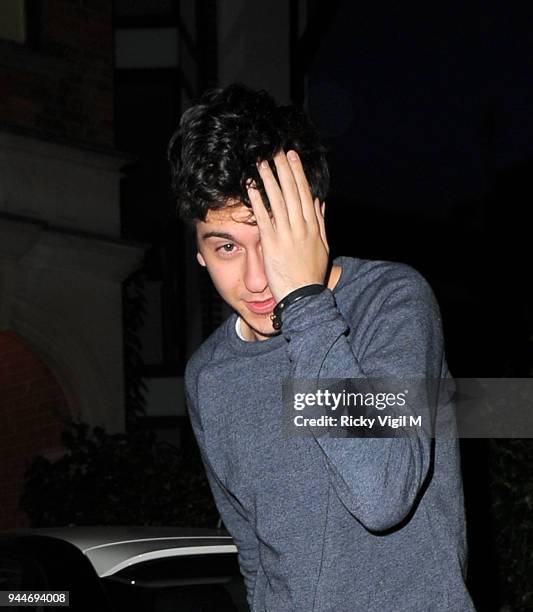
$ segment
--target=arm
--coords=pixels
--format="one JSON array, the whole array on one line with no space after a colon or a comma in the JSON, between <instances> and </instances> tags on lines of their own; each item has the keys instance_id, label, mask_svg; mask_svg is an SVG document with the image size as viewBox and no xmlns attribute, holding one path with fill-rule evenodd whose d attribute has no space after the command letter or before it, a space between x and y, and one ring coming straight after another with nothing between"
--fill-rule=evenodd
<instances>
[{"instance_id":1,"label":"arm","mask_svg":"<svg viewBox=\"0 0 533 612\"><path fill-rule=\"evenodd\" d=\"M392 281L383 296L378 312L365 332L365 351L358 360L350 341L356 334L347 335L350 325L338 310L332 293L328 291L302 300L287 308L283 321L283 332L288 341L287 350L292 366L291 377L304 379L406 377L436 379L440 378L443 355L443 346L438 307L430 288L422 277L405 267L409 273ZM324 453L337 494L351 513L369 530L380 531L392 528L408 515L415 503L430 469L432 454L431 437L426 435L372 439L315 437L316 442ZM429 396L419 398L413 412L419 413L427 406L434 405L437 399Z\"/></svg>"},{"instance_id":2,"label":"arm","mask_svg":"<svg viewBox=\"0 0 533 612\"><path fill-rule=\"evenodd\" d=\"M254 584L259 560L257 539L250 523L238 501L233 497L217 476L210 463L206 453L204 434L199 416L191 396L187 390L186 395L188 408L192 426L198 443L210 487L219 513L226 528L233 538L238 550L239 566L245 582L249 606L252 607Z\"/></svg>"},{"instance_id":3,"label":"arm","mask_svg":"<svg viewBox=\"0 0 533 612\"><path fill-rule=\"evenodd\" d=\"M347 335L350 327L337 308L332 294L328 289L318 295L304 298L287 307L283 315L283 332L289 343L287 348L292 365L292 378L440 377L443 352L438 309L427 283L412 271L405 279L380 287L386 294L381 296L361 360L356 357ZM267 163L257 164L272 210L269 215L253 184L248 192L260 233L266 274L271 292L278 302L292 291L310 284L324 283L329 248L324 225L324 206L314 201L299 157L291 152L274 155L279 184ZM430 470L432 451L431 436L424 435L410 438L351 439L315 438L325 455L338 495L352 514L370 530L386 530L398 524L412 509Z\"/></svg>"}]
</instances>

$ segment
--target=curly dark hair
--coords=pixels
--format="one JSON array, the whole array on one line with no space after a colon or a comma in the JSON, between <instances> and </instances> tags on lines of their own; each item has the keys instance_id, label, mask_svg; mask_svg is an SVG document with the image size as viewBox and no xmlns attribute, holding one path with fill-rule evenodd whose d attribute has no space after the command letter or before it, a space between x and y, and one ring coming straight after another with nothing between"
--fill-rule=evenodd
<instances>
[{"instance_id":1,"label":"curly dark hair","mask_svg":"<svg viewBox=\"0 0 533 612\"><path fill-rule=\"evenodd\" d=\"M270 95L264 90L254 91L241 84L232 84L225 88L208 90L203 94L198 103L187 110L183 115L178 129L171 139L168 148L168 158L171 165L172 185L177 201L177 210L181 219L189 223L199 220L205 221L208 210L223 208L231 199L250 206L246 186L251 179L255 182L268 209L269 205L256 165L259 160L271 160L277 151L293 149L300 154L313 197L324 201L329 187L329 173L325 155L325 148L320 141L317 130L306 115L295 106L278 106Z\"/></svg>"}]
</instances>

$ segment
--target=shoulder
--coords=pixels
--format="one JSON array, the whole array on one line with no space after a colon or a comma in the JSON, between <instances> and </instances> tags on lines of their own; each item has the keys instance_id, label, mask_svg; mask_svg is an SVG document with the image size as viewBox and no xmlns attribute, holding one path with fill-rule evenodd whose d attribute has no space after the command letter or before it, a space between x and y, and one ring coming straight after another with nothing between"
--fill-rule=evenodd
<instances>
[{"instance_id":1,"label":"shoulder","mask_svg":"<svg viewBox=\"0 0 533 612\"><path fill-rule=\"evenodd\" d=\"M422 274L410 265L403 263L390 261L357 259L350 257L342 257L337 260L343 269L339 291L341 292L356 293L371 292L378 298L384 299L398 291L428 296L434 294L428 282Z\"/></svg>"},{"instance_id":2,"label":"shoulder","mask_svg":"<svg viewBox=\"0 0 533 612\"><path fill-rule=\"evenodd\" d=\"M352 332L351 343L364 371L375 376L387 375L432 376L439 377L444 363L444 344L440 311L431 286L421 273L407 264L383 261L362 261L350 281L351 287L345 284L343 301L344 315L350 322Z\"/></svg>"},{"instance_id":3,"label":"shoulder","mask_svg":"<svg viewBox=\"0 0 533 612\"><path fill-rule=\"evenodd\" d=\"M339 262L345 269L347 274L341 276L342 282L336 294L337 301L341 304L347 312L357 313L367 321L374 319L389 318L395 311L402 315L430 317L440 319L439 307L433 291L429 283L421 273L408 264L396 262L376 260L365 260L342 257Z\"/></svg>"},{"instance_id":4,"label":"shoulder","mask_svg":"<svg viewBox=\"0 0 533 612\"><path fill-rule=\"evenodd\" d=\"M212 360L218 347L223 343L226 336L226 326L230 323L231 317L219 327L194 351L187 363L185 371L185 384L187 392L193 396L195 393L197 380L202 369L209 364Z\"/></svg>"}]
</instances>

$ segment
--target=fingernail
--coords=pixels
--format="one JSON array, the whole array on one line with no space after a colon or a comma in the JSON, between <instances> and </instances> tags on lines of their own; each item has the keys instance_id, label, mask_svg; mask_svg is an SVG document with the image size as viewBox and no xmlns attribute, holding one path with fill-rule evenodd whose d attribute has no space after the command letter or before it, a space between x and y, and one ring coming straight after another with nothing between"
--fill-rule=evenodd
<instances>
[{"instance_id":1,"label":"fingernail","mask_svg":"<svg viewBox=\"0 0 533 612\"><path fill-rule=\"evenodd\" d=\"M269 167L268 161L264 160L259 163L261 164L259 164L262 169L268 169Z\"/></svg>"},{"instance_id":2,"label":"fingernail","mask_svg":"<svg viewBox=\"0 0 533 612\"><path fill-rule=\"evenodd\" d=\"M298 159L298 155L295 151L291 150L287 152L287 158L291 161L297 161Z\"/></svg>"}]
</instances>

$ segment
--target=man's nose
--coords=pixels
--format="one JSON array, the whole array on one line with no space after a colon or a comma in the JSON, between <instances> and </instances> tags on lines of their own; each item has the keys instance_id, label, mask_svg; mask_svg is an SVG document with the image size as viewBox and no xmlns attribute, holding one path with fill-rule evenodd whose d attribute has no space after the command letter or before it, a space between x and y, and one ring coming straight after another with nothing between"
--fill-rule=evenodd
<instances>
[{"instance_id":1,"label":"man's nose","mask_svg":"<svg viewBox=\"0 0 533 612\"><path fill-rule=\"evenodd\" d=\"M260 249L256 252L248 252L246 258L244 280L246 286L249 291L255 293L262 293L268 288L268 283L264 267L262 254Z\"/></svg>"}]
</instances>

